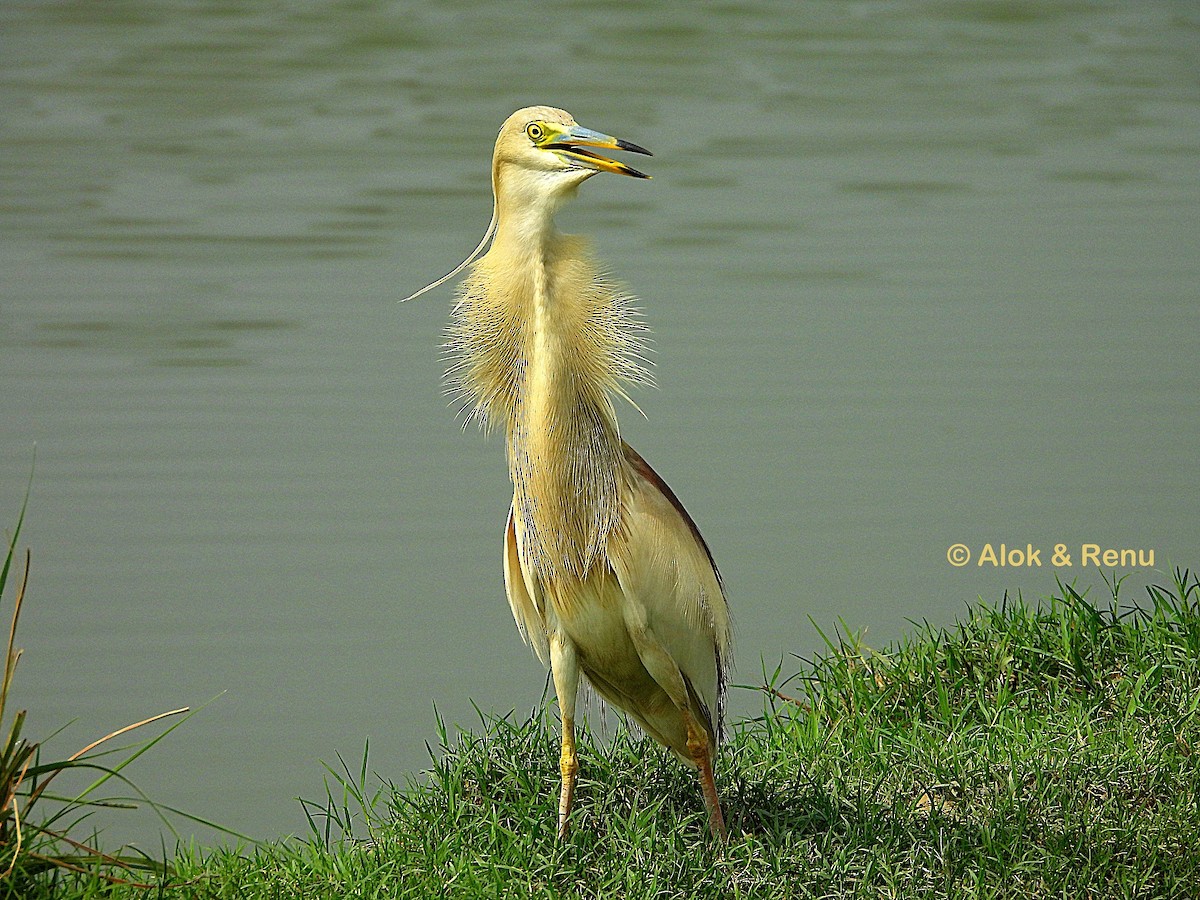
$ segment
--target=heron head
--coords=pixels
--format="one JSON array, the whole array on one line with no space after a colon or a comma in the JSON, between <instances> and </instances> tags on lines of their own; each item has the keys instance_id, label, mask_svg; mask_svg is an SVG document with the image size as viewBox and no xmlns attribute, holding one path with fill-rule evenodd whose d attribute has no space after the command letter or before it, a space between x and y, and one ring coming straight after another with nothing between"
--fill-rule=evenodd
<instances>
[{"instance_id":1,"label":"heron head","mask_svg":"<svg viewBox=\"0 0 1200 900\"><path fill-rule=\"evenodd\" d=\"M609 172L645 179L649 176L623 163L601 155L588 148L610 149L652 155L649 151L635 144L579 126L568 112L551 107L533 106L514 112L501 127L495 146L492 170L494 202L492 219L483 238L473 252L449 273L405 298L411 300L437 287L456 275L486 251L502 221L516 220L522 233L544 233L559 205L586 179L600 172Z\"/></svg>"},{"instance_id":2,"label":"heron head","mask_svg":"<svg viewBox=\"0 0 1200 900\"><path fill-rule=\"evenodd\" d=\"M551 194L565 193L596 173L609 172L639 178L649 178L645 174L621 162L599 154L592 148L624 151L648 155L652 154L640 146L578 125L569 113L552 107L537 106L519 110L507 119L500 131L495 148L494 165L497 177L511 169L521 172L534 185Z\"/></svg>"}]
</instances>

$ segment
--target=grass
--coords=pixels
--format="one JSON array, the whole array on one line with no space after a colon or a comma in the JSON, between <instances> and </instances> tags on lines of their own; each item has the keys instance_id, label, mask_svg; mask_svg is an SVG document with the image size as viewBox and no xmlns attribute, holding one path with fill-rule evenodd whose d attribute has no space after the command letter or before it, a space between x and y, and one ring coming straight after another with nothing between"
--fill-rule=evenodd
<instances>
[{"instance_id":1,"label":"grass","mask_svg":"<svg viewBox=\"0 0 1200 900\"><path fill-rule=\"evenodd\" d=\"M373 777L366 762L329 768L325 799L308 804L309 838L232 850L181 849L153 893L155 898L426 897L1195 897L1200 883L1200 721L1200 579L1176 570L1174 586L1151 588L1140 609L1122 608L1116 579L1109 584L1112 601L1096 606L1067 584L1041 605L1011 599L978 607L951 629L920 626L901 644L875 652L843 629L828 639L825 653L785 679L781 669L764 678L765 715L737 726L721 756L719 783L732 838L723 850L709 842L695 777L654 745L621 729L608 741L581 735L582 774L570 841L559 845L554 836L558 743L552 707L527 721L485 720L481 731L450 734L441 722L432 769L397 786ZM142 897L146 893L59 868L25 897Z\"/></svg>"},{"instance_id":2,"label":"grass","mask_svg":"<svg viewBox=\"0 0 1200 900\"><path fill-rule=\"evenodd\" d=\"M15 646L17 629L29 582L31 555L24 553L24 573L16 580L17 545L27 506L27 492L0 569L0 598L12 593L12 610L0 683L0 838L0 898L21 898L54 895L60 885L70 885L68 892L96 895L92 888L105 890L121 886L150 889L174 877L169 865L139 852L105 852L98 848L96 840L79 839L78 834L97 809L151 807L170 833L175 833L166 812L211 825L204 820L154 803L142 794L122 771L187 719L191 712L185 708L161 713L109 732L68 756L47 752L45 743L25 736L26 709L9 713L9 696L22 651ZM171 726L152 737L138 740L132 745L113 749L111 742L159 721L180 716ZM58 789L68 786L58 778L68 772L83 777L83 787L63 793ZM102 793L109 784L121 784L135 794L132 798Z\"/></svg>"}]
</instances>

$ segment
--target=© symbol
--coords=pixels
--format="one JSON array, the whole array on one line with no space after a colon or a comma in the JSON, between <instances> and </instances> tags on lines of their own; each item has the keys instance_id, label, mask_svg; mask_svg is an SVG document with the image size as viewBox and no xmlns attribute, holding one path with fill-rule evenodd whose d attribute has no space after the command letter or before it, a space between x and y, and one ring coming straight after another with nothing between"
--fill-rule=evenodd
<instances>
[{"instance_id":1,"label":"\u00a9 symbol","mask_svg":"<svg viewBox=\"0 0 1200 900\"><path fill-rule=\"evenodd\" d=\"M947 560L952 566L961 567L967 564L971 557L971 551L965 544L957 543L950 546L947 551Z\"/></svg>"}]
</instances>

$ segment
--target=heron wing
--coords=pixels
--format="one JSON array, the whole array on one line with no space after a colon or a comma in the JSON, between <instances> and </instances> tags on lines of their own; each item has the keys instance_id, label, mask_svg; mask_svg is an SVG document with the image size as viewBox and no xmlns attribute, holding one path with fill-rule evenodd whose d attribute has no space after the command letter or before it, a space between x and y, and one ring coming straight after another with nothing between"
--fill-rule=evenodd
<instances>
[{"instance_id":1,"label":"heron wing","mask_svg":"<svg viewBox=\"0 0 1200 900\"><path fill-rule=\"evenodd\" d=\"M720 577L706 544L696 526L670 488L632 448L624 444L625 457L632 471L620 538L610 548L610 558L635 622L641 622L670 657L687 687L690 701L716 738L720 734L726 671L730 660L731 636L729 614ZM643 658L650 672L655 673L654 661Z\"/></svg>"},{"instance_id":2,"label":"heron wing","mask_svg":"<svg viewBox=\"0 0 1200 900\"><path fill-rule=\"evenodd\" d=\"M525 643L530 646L544 665L549 665L549 647L544 616L537 587L527 579L520 560L519 541L513 511L510 507L505 533L504 566L504 581L506 594L515 622Z\"/></svg>"}]
</instances>

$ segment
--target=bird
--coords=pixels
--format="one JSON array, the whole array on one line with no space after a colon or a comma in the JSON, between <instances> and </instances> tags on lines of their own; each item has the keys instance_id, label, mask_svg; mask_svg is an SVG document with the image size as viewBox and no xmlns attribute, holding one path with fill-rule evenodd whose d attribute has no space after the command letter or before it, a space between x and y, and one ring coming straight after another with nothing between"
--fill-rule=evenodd
<instances>
[{"instance_id":1,"label":"bird","mask_svg":"<svg viewBox=\"0 0 1200 900\"><path fill-rule=\"evenodd\" d=\"M535 105L514 112L499 130L492 159L493 215L483 240L459 267L405 299L412 299L471 267L460 286L447 333L449 391L459 399L465 419L504 433L513 495L504 530L502 559L505 591L519 633L552 675L561 721L560 788L557 836L566 840L579 769L576 747L576 704L581 675L603 699L632 718L643 731L697 771L712 837L723 844L728 836L713 774L731 659L732 631L725 589L709 547L681 502L651 466L620 437L614 402L632 385L650 383L645 361L645 330L635 299L603 272L584 238L557 231L554 214L589 178L604 172L645 180L649 175L596 151L615 150L651 156L644 147L580 126L567 111Z\"/></svg>"}]
</instances>

